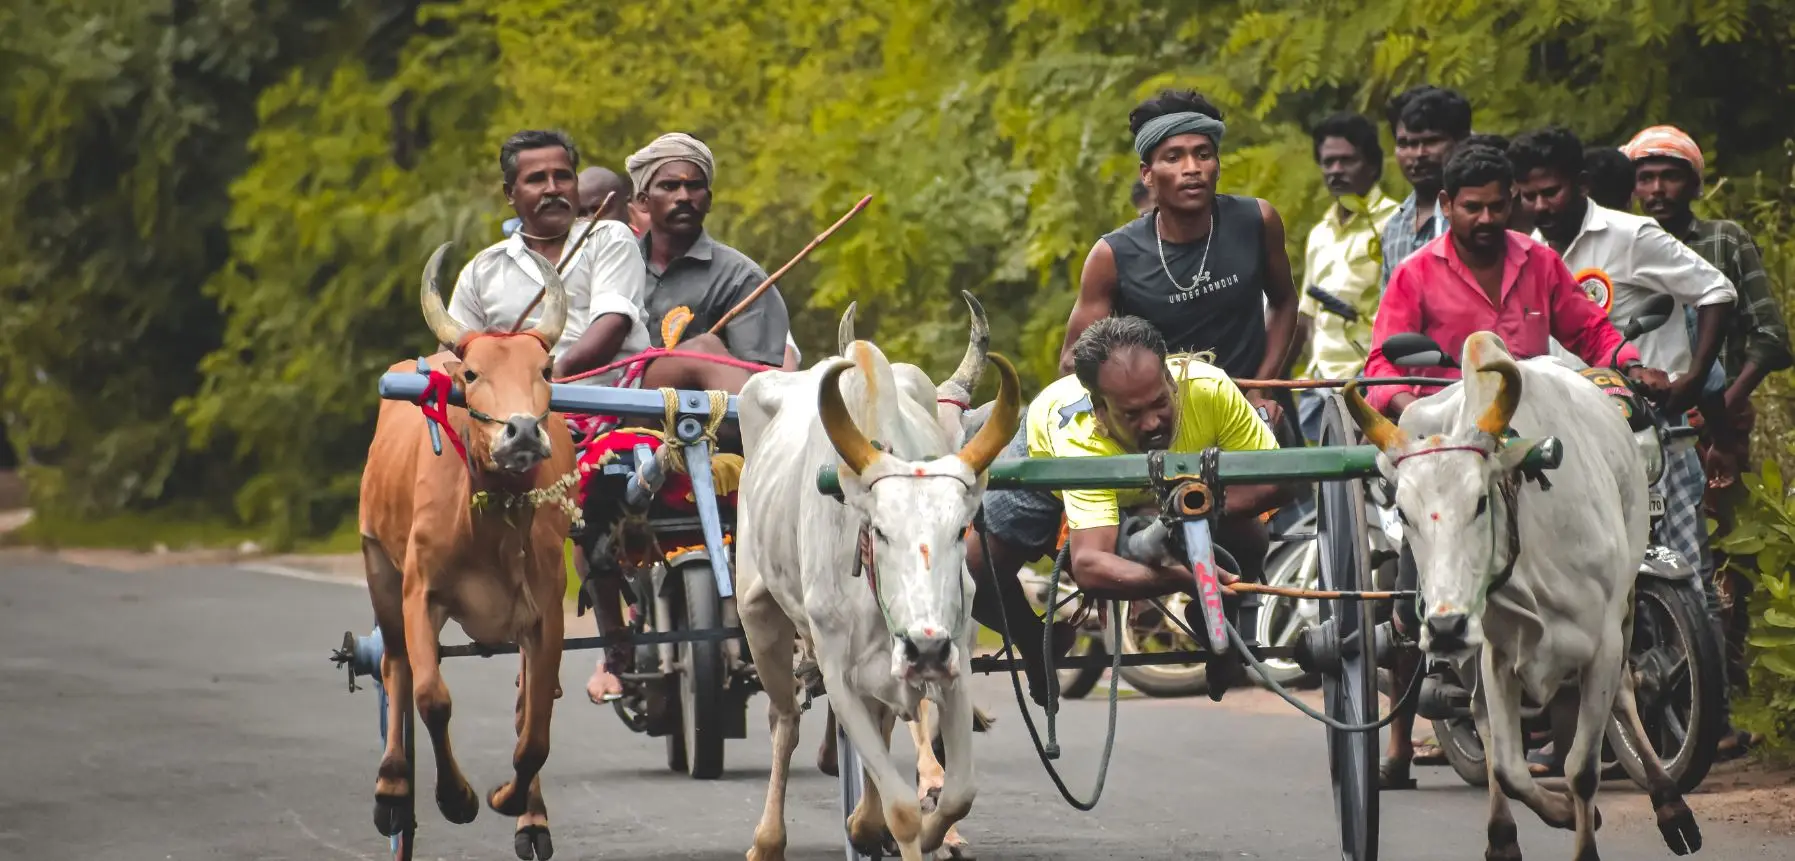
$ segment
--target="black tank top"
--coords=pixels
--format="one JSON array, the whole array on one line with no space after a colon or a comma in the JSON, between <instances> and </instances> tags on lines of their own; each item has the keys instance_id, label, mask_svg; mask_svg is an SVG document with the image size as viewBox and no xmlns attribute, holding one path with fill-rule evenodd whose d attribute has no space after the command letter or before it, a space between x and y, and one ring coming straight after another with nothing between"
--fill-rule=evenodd
<instances>
[{"instance_id":1,"label":"black tank top","mask_svg":"<svg viewBox=\"0 0 1795 861\"><path fill-rule=\"evenodd\" d=\"M1104 236L1113 253L1118 272L1113 312L1145 318L1160 330L1172 352L1208 352L1214 355L1212 363L1233 377L1254 377L1266 350L1263 290L1266 276L1263 222L1258 201L1251 197L1218 194L1214 200L1215 221L1207 258L1206 276L1201 275L1206 239L1184 244L1165 242L1162 264L1152 211Z\"/></svg>"}]
</instances>

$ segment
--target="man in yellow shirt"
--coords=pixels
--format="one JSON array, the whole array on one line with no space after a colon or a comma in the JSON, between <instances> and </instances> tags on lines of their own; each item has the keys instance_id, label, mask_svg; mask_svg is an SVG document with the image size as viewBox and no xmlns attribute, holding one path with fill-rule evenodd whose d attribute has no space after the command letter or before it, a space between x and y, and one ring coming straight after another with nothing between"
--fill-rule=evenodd
<instances>
[{"instance_id":1,"label":"man in yellow shirt","mask_svg":"<svg viewBox=\"0 0 1795 861\"><path fill-rule=\"evenodd\" d=\"M1229 377L1217 368L1194 359L1168 357L1163 337L1151 323L1136 316L1102 318L1086 329L1073 346L1074 374L1050 384L1032 403L1004 458L1109 456L1158 450L1192 454L1213 446L1229 452L1278 449L1273 432ZM973 616L988 627L1000 628L999 599L1029 670L1030 687L1038 703L1045 697L1040 624L1023 598L1016 575L1023 563L1055 553L1063 512L1070 548L1070 576L1085 592L1099 598L1142 599L1177 593L1197 594L1195 577L1186 565L1152 566L1126 559L1116 552L1123 511L1155 503L1146 491L1076 490L1062 493L1027 490L994 490L985 492L980 517L989 545L975 533L968 542L967 563L975 578L983 579L987 555L997 578L997 589L978 589ZM1260 581L1269 541L1266 527L1258 516L1290 498L1287 488L1270 485L1231 486L1222 494L1223 512L1213 539L1240 563L1240 578ZM1210 667L1211 697L1216 697L1245 672L1238 655ZM1056 651L1069 649L1072 631L1056 632Z\"/></svg>"},{"instance_id":2,"label":"man in yellow shirt","mask_svg":"<svg viewBox=\"0 0 1795 861\"><path fill-rule=\"evenodd\" d=\"M1308 339L1310 359L1303 373L1312 378L1345 379L1357 376L1366 361L1373 321L1380 296L1381 257L1375 254L1379 228L1399 207L1378 188L1384 156L1375 126L1362 115L1341 112L1325 118L1312 132L1314 155L1334 204L1307 236L1304 271L1307 284L1351 307L1356 321L1328 309L1305 288L1299 302L1298 336ZM1314 441L1319 436L1320 406L1325 400L1318 393L1306 392L1299 398L1299 421L1305 436Z\"/></svg>"}]
</instances>

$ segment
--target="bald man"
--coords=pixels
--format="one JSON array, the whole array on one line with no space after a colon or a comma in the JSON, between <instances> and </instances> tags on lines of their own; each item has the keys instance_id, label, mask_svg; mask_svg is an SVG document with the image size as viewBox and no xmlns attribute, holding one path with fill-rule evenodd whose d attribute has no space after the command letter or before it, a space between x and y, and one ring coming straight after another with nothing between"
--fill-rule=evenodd
<instances>
[{"instance_id":1,"label":"bald man","mask_svg":"<svg viewBox=\"0 0 1795 861\"><path fill-rule=\"evenodd\" d=\"M635 192L630 180L604 167L590 166L577 175L581 209L578 215L582 218L596 218L629 224L629 203ZM605 203L607 194L611 195L609 203ZM604 209L597 208L604 203Z\"/></svg>"}]
</instances>

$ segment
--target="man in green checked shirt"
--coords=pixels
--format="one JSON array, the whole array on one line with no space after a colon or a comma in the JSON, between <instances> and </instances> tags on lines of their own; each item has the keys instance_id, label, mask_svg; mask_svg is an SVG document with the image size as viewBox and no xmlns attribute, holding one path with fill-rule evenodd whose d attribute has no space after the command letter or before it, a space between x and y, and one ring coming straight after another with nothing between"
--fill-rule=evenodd
<instances>
[{"instance_id":1,"label":"man in green checked shirt","mask_svg":"<svg viewBox=\"0 0 1795 861\"><path fill-rule=\"evenodd\" d=\"M1731 280L1738 294L1734 315L1726 327L1719 357L1726 383L1722 405L1704 404L1703 455L1708 479L1707 506L1720 524L1716 538L1732 530L1733 510L1745 495L1737 477L1749 468L1750 438L1757 417L1749 397L1768 374L1795 366L1788 330L1757 248L1750 234L1735 221L1697 219L1691 205L1702 190L1705 157L1690 135L1673 126L1654 126L1641 131L1622 150L1635 166L1635 195L1643 211ZM1749 617L1744 604L1749 588L1736 588L1742 578L1719 576L1725 565L1724 553L1715 550L1716 582L1732 584L1730 613L1725 614L1729 677L1735 686L1744 682L1743 642ZM1741 732L1728 731L1719 745L1720 760L1731 759L1743 753L1754 739Z\"/></svg>"}]
</instances>

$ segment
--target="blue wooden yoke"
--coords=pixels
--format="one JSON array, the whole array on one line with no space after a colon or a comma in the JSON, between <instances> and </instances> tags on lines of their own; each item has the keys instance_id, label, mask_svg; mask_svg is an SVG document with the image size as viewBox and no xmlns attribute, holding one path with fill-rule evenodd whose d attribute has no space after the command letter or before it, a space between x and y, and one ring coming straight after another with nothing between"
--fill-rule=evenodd
<instances>
[{"instance_id":1,"label":"blue wooden yoke","mask_svg":"<svg viewBox=\"0 0 1795 861\"><path fill-rule=\"evenodd\" d=\"M703 436L704 423L711 417L710 396L704 391L681 390L676 393L675 434L682 445L688 473L692 480L708 557L716 579L719 597L733 598L733 576L721 524L721 516L711 480L711 445ZM551 384L550 410L564 414L609 415L641 420L658 420L666 417L666 403L660 391L589 385ZM383 374L377 387L381 399L415 402L424 394L427 377L421 359L418 373L390 372ZM733 421L738 418L736 396L728 397L724 420ZM458 385L451 389L449 403L465 407L464 393Z\"/></svg>"}]
</instances>

